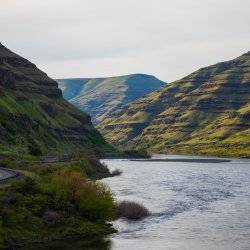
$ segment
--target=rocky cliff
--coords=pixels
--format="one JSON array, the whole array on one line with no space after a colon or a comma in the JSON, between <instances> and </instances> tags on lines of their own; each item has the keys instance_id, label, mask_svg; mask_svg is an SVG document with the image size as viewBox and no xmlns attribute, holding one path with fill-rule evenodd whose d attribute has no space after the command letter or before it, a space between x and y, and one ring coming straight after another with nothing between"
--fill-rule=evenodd
<instances>
[{"instance_id":1,"label":"rocky cliff","mask_svg":"<svg viewBox=\"0 0 250 250\"><path fill-rule=\"evenodd\" d=\"M121 109L114 114L107 118L99 125L99 129L108 140L116 145L130 145L143 147L155 152L173 153L204 154L226 156L233 156L250 157L250 52L249 52L233 60L216 64L212 66L201 69L178 81L168 84L164 88L134 102Z\"/></svg>"}]
</instances>

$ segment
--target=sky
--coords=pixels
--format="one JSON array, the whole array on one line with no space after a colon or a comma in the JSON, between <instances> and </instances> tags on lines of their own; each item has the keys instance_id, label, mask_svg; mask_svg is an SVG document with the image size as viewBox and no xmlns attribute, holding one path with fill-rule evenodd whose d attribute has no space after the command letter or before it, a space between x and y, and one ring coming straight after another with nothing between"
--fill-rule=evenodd
<instances>
[{"instance_id":1,"label":"sky","mask_svg":"<svg viewBox=\"0 0 250 250\"><path fill-rule=\"evenodd\" d=\"M198 69L218 62L232 59L250 50L250 0L245 0L0 0L0 42L17 53L32 61L52 78L95 77L122 75L134 73L144 73L154 75L162 80L169 82L176 80Z\"/></svg>"}]
</instances>

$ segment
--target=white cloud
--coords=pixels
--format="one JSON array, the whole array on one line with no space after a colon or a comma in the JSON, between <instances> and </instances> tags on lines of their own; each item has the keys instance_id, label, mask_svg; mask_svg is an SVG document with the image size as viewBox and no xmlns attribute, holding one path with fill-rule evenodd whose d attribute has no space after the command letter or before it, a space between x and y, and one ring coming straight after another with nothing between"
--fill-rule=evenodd
<instances>
[{"instance_id":1,"label":"white cloud","mask_svg":"<svg viewBox=\"0 0 250 250\"><path fill-rule=\"evenodd\" d=\"M250 43L250 32L249 28L250 18L248 11L250 6L249 0L125 0L42 0L0 0L0 29L2 42L15 51L29 58L54 78L65 77L119 75L138 72L154 74L164 80L170 81L181 77L200 67L223 60L231 59L248 50Z\"/></svg>"}]
</instances>

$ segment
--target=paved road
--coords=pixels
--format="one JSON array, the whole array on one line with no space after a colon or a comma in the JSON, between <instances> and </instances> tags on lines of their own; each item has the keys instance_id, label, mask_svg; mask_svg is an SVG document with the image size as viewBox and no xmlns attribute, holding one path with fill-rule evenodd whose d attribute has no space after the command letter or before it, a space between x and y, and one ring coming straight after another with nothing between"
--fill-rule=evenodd
<instances>
[{"instance_id":1,"label":"paved road","mask_svg":"<svg viewBox=\"0 0 250 250\"><path fill-rule=\"evenodd\" d=\"M16 177L19 175L17 172L10 170L2 168L0 168L0 182L3 181L7 180L11 178Z\"/></svg>"}]
</instances>

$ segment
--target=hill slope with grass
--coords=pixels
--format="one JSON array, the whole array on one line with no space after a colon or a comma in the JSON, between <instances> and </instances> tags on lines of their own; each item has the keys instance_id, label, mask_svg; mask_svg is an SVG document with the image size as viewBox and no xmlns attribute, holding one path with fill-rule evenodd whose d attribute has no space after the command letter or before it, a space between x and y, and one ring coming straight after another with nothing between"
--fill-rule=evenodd
<instances>
[{"instance_id":1,"label":"hill slope with grass","mask_svg":"<svg viewBox=\"0 0 250 250\"><path fill-rule=\"evenodd\" d=\"M11 151L19 153L48 154L61 154L75 152L84 149L92 149L102 152L112 150L111 146L109 146L98 132L92 125L90 116L80 111L72 105L63 99L61 90L58 87L57 82L48 77L45 73L41 71L32 63L20 56L14 53L0 43L0 152Z\"/></svg>"},{"instance_id":2,"label":"hill slope with grass","mask_svg":"<svg viewBox=\"0 0 250 250\"><path fill-rule=\"evenodd\" d=\"M68 79L58 79L57 81L63 93L64 98L80 109L89 113L91 115L93 123L98 123L121 107L162 87L165 84L154 76L142 74L134 74L130 75L104 78L90 78Z\"/></svg>"},{"instance_id":3,"label":"hill slope with grass","mask_svg":"<svg viewBox=\"0 0 250 250\"><path fill-rule=\"evenodd\" d=\"M216 64L199 70L182 79L169 84L163 88L122 108L111 116L107 118L100 124L98 128L109 141L115 145L138 146L148 149L154 152L194 154L201 154L225 156L229 156L250 157L250 52L249 52L233 60Z\"/></svg>"}]
</instances>

